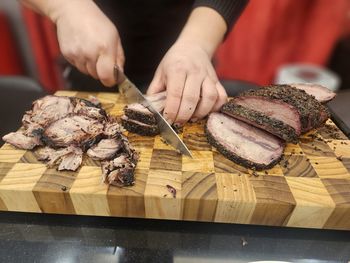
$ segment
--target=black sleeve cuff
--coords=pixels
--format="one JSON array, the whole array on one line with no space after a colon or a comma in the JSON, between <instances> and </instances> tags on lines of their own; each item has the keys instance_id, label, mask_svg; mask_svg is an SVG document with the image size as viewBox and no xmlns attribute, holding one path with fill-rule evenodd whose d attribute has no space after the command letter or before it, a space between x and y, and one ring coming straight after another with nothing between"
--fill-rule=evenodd
<instances>
[{"instance_id":1,"label":"black sleeve cuff","mask_svg":"<svg viewBox=\"0 0 350 263\"><path fill-rule=\"evenodd\" d=\"M195 0L193 8L204 6L211 8L217 11L224 19L227 25L227 33L229 32L241 14L248 2L248 0Z\"/></svg>"}]
</instances>

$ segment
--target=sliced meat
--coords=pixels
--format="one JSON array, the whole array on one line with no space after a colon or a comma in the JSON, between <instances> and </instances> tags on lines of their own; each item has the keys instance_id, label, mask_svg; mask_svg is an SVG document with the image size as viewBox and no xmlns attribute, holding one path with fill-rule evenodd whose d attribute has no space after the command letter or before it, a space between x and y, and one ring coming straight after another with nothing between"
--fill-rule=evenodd
<instances>
[{"instance_id":1,"label":"sliced meat","mask_svg":"<svg viewBox=\"0 0 350 263\"><path fill-rule=\"evenodd\" d=\"M325 103L333 99L336 95L337 94L333 92L327 88L321 85L315 84L291 84L289 85L298 89L303 90L308 94L315 97L316 99L317 100L322 103Z\"/></svg>"},{"instance_id":2,"label":"sliced meat","mask_svg":"<svg viewBox=\"0 0 350 263\"><path fill-rule=\"evenodd\" d=\"M73 115L61 119L54 122L46 128L42 136L42 141L47 145L55 148L60 147L66 147L70 145L74 145L80 147L85 151L98 141L102 137L104 126L100 121L84 116L77 115Z\"/></svg>"},{"instance_id":3,"label":"sliced meat","mask_svg":"<svg viewBox=\"0 0 350 263\"><path fill-rule=\"evenodd\" d=\"M105 123L104 130L104 135L108 137L108 138L112 138L117 136L121 131L121 126L116 120L112 119L109 120L109 121Z\"/></svg>"},{"instance_id":4,"label":"sliced meat","mask_svg":"<svg viewBox=\"0 0 350 263\"><path fill-rule=\"evenodd\" d=\"M33 129L37 129L39 127L45 127L52 122L64 117L73 112L74 106L70 98L68 97L62 97L49 95L37 100L33 103L32 110L27 112L26 113L23 118L22 121L24 127L27 128L30 126L35 124L37 127Z\"/></svg>"},{"instance_id":5,"label":"sliced meat","mask_svg":"<svg viewBox=\"0 0 350 263\"><path fill-rule=\"evenodd\" d=\"M28 136L24 135L22 131L17 131L19 132L12 132L4 136L3 136L2 140L18 148L23 149L30 150L36 147L37 146L42 144L39 137L33 136Z\"/></svg>"},{"instance_id":6,"label":"sliced meat","mask_svg":"<svg viewBox=\"0 0 350 263\"><path fill-rule=\"evenodd\" d=\"M128 105L124 108L124 112L126 116L130 119L131 119L147 124L152 125L156 125L157 123L154 114L141 104L139 103L133 103ZM162 112L165 105L166 93L165 91L163 92L147 96L148 100L152 103L152 105L158 112Z\"/></svg>"},{"instance_id":7,"label":"sliced meat","mask_svg":"<svg viewBox=\"0 0 350 263\"><path fill-rule=\"evenodd\" d=\"M246 122L254 126L265 130L283 139L288 142L296 143L301 132L300 116L298 112L295 108L284 102L268 99L263 97L243 96L231 100L222 106L221 112Z\"/></svg>"},{"instance_id":8,"label":"sliced meat","mask_svg":"<svg viewBox=\"0 0 350 263\"><path fill-rule=\"evenodd\" d=\"M102 105L99 99L96 97L92 95L89 95L88 97L88 101L92 102L91 103L97 107L101 107Z\"/></svg>"},{"instance_id":9,"label":"sliced meat","mask_svg":"<svg viewBox=\"0 0 350 263\"><path fill-rule=\"evenodd\" d=\"M120 187L125 186L129 186L134 185L134 172L136 165L132 162L130 160L127 155L120 155L120 156L111 161L102 163L103 179L103 181L111 185L119 186Z\"/></svg>"},{"instance_id":10,"label":"sliced meat","mask_svg":"<svg viewBox=\"0 0 350 263\"><path fill-rule=\"evenodd\" d=\"M88 156L95 160L108 160L113 158L119 150L123 147L123 143L122 141L115 138L111 139L104 139L100 141L97 145L95 145L87 151Z\"/></svg>"},{"instance_id":11,"label":"sliced meat","mask_svg":"<svg viewBox=\"0 0 350 263\"><path fill-rule=\"evenodd\" d=\"M125 115L121 117L123 127L130 132L131 132L144 136L154 136L160 133L157 125L152 125L141 122L137 120L132 119Z\"/></svg>"},{"instance_id":12,"label":"sliced meat","mask_svg":"<svg viewBox=\"0 0 350 263\"><path fill-rule=\"evenodd\" d=\"M275 165L281 158L284 148L284 142L277 137L263 130L254 127L246 123L221 113L211 113L208 118L206 126L206 132L209 143L215 147L221 153L227 158L245 167L258 170L267 169Z\"/></svg>"},{"instance_id":13,"label":"sliced meat","mask_svg":"<svg viewBox=\"0 0 350 263\"><path fill-rule=\"evenodd\" d=\"M128 157L130 161L136 165L138 161L139 157L139 155L133 147L129 142L127 138L127 137L122 134L120 134L119 138L123 143L123 151Z\"/></svg>"},{"instance_id":14,"label":"sliced meat","mask_svg":"<svg viewBox=\"0 0 350 263\"><path fill-rule=\"evenodd\" d=\"M124 114L130 119L141 122L145 124L151 125L155 125L157 123L155 117L153 113L152 113L145 107L141 104L139 103L131 103L133 104L126 105L124 109Z\"/></svg>"},{"instance_id":15,"label":"sliced meat","mask_svg":"<svg viewBox=\"0 0 350 263\"><path fill-rule=\"evenodd\" d=\"M91 102L87 100L76 98L75 99L75 105L74 112L79 115L83 115L92 118L97 119L102 121L107 119L107 115L105 111L101 108L97 106Z\"/></svg>"},{"instance_id":16,"label":"sliced meat","mask_svg":"<svg viewBox=\"0 0 350 263\"><path fill-rule=\"evenodd\" d=\"M239 97L260 97L264 98L269 101L278 101L286 103L295 108L298 112L300 116L301 129L301 133L304 133L310 130L318 127L325 122L329 118L329 114L326 108L312 96L306 93L305 91L297 89L288 85L273 85L254 90L250 90L239 95ZM263 104L258 108L252 108L257 111L261 111L264 106Z\"/></svg>"},{"instance_id":17,"label":"sliced meat","mask_svg":"<svg viewBox=\"0 0 350 263\"><path fill-rule=\"evenodd\" d=\"M60 171L64 170L75 171L79 168L82 162L83 154L82 150L78 148L76 150L68 154L63 156L62 160L58 167L59 172Z\"/></svg>"},{"instance_id":18,"label":"sliced meat","mask_svg":"<svg viewBox=\"0 0 350 263\"><path fill-rule=\"evenodd\" d=\"M45 161L46 161L48 166L52 167L58 164L59 165L58 170L70 170L74 171L81 165L83 152L80 148L73 146L68 146L70 147L59 149L55 149L48 147L44 147L36 151L37 157L38 155L38 160Z\"/></svg>"}]
</instances>

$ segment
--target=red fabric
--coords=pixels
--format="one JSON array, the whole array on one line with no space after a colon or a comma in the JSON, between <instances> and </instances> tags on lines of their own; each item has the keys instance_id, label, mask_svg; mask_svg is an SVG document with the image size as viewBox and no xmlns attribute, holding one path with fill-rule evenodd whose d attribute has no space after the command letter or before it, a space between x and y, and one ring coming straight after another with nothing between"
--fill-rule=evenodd
<instances>
[{"instance_id":1,"label":"red fabric","mask_svg":"<svg viewBox=\"0 0 350 263\"><path fill-rule=\"evenodd\" d=\"M63 86L61 75L57 62L60 55L60 53L55 30L54 25L47 19L43 17L24 7L23 6L22 11L23 15L26 25L31 45L35 59L37 67L38 72L39 80L46 90L50 92L54 92Z\"/></svg>"},{"instance_id":2,"label":"red fabric","mask_svg":"<svg viewBox=\"0 0 350 263\"><path fill-rule=\"evenodd\" d=\"M296 62L304 62L324 65L328 59L336 42L344 30L346 15L349 9L349 0L310 0L306 1L290 0L251 0L233 30L217 52L217 71L220 78L247 80L263 85L272 82L278 69L282 64Z\"/></svg>"},{"instance_id":3,"label":"red fabric","mask_svg":"<svg viewBox=\"0 0 350 263\"><path fill-rule=\"evenodd\" d=\"M10 29L10 26L6 16L2 13L0 13L0 34L1 38L0 45L0 75L21 75L24 73L21 59L19 53L18 48L16 48L15 40L13 35Z\"/></svg>"}]
</instances>

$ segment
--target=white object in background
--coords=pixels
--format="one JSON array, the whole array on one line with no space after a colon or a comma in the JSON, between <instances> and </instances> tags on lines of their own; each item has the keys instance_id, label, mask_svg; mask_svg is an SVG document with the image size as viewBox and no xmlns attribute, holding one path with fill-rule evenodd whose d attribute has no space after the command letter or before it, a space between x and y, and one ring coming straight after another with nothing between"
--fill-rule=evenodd
<instances>
[{"instance_id":1,"label":"white object in background","mask_svg":"<svg viewBox=\"0 0 350 263\"><path fill-rule=\"evenodd\" d=\"M310 64L286 64L281 67L278 71L275 81L276 84L305 83L309 83L318 84L328 88L333 91L338 90L340 85L340 79L338 75L331 71L325 68L318 66Z\"/></svg>"}]
</instances>

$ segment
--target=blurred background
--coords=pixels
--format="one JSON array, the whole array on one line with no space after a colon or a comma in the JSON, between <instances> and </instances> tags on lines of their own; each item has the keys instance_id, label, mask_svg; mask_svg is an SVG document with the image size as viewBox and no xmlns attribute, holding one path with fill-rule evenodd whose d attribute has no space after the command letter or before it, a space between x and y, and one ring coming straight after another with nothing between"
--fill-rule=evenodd
<instances>
[{"instance_id":1,"label":"blurred background","mask_svg":"<svg viewBox=\"0 0 350 263\"><path fill-rule=\"evenodd\" d=\"M350 89L350 0L309 0L305 1L285 0L250 0L249 4L235 26L217 52L214 61L220 79L224 82L226 87L230 87L230 83L243 83L263 85L272 83L305 82L320 83L335 91ZM0 108L1 122L11 123L16 116L4 116L3 112L14 112L8 109L16 107L19 118L34 98L46 93L52 93L60 89L74 89L69 76L69 68L60 55L54 27L48 20L20 5L18 1L8 0L0 0Z\"/></svg>"},{"instance_id":2,"label":"blurred background","mask_svg":"<svg viewBox=\"0 0 350 263\"><path fill-rule=\"evenodd\" d=\"M216 67L219 75L222 79L235 80L243 80L262 85L277 81L283 69L290 64L309 64L316 65L324 69L328 68L336 74L328 76L339 79L331 88L347 89L350 85L350 0L312 0L302 1L286 0L282 1L274 0L250 0L248 6L232 31L219 49L215 61ZM0 76L26 76L38 81L46 91L51 92L67 87L68 83L64 80L63 67L55 35L55 29L50 22L29 10L19 5L17 1L9 0L0 0L0 7ZM300 75L310 82L318 81L317 77L323 78L309 73Z\"/></svg>"}]
</instances>

